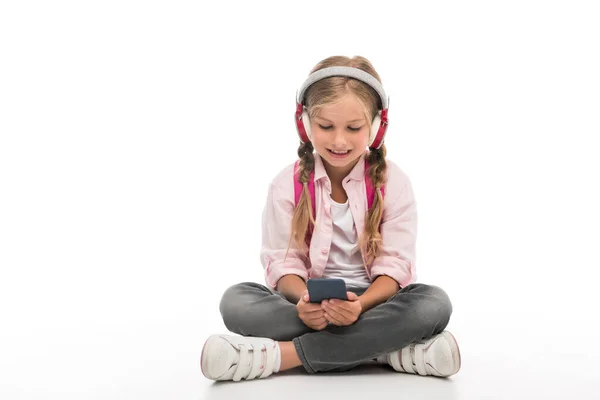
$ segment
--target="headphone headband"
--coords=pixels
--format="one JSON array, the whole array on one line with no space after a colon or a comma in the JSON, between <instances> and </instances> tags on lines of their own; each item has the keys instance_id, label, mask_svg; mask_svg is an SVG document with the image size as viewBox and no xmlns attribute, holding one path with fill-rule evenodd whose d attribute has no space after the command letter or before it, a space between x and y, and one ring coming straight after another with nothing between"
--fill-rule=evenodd
<instances>
[{"instance_id":1,"label":"headphone headband","mask_svg":"<svg viewBox=\"0 0 600 400\"><path fill-rule=\"evenodd\" d=\"M382 102L382 109L384 110L388 108L388 99L382 86L378 80L368 73L358 68L342 66L335 66L321 69L311 74L299 89L296 100L298 104L303 104L305 92L311 85L318 81L329 77L338 76L350 77L361 81L367 84L377 92Z\"/></svg>"}]
</instances>

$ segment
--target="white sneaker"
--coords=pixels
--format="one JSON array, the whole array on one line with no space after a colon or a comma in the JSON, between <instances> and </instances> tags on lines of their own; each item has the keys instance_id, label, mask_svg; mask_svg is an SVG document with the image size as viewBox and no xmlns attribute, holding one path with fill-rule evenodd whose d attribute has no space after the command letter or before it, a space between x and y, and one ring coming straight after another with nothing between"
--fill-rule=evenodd
<instances>
[{"instance_id":1,"label":"white sneaker","mask_svg":"<svg viewBox=\"0 0 600 400\"><path fill-rule=\"evenodd\" d=\"M201 370L206 378L214 380L230 380L239 381L243 379L248 380L256 378L266 378L274 372L276 360L279 356L279 348L276 342L271 339L228 335L213 335L208 338L203 347L201 358Z\"/></svg>"},{"instance_id":2,"label":"white sneaker","mask_svg":"<svg viewBox=\"0 0 600 400\"><path fill-rule=\"evenodd\" d=\"M443 332L423 341L417 341L400 350L389 353L379 358L379 362L384 361L393 367L396 371L424 375L432 375L442 377L447 377L455 374L459 371L461 364L461 360L460 353L457 341L451 333L447 331Z\"/></svg>"}]
</instances>

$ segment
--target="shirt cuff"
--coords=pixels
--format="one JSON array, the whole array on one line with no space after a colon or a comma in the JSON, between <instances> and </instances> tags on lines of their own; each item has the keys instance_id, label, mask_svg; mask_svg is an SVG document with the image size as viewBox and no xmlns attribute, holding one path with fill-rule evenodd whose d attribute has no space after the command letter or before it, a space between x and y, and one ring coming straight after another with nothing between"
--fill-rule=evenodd
<instances>
[{"instance_id":1,"label":"shirt cuff","mask_svg":"<svg viewBox=\"0 0 600 400\"><path fill-rule=\"evenodd\" d=\"M286 260L285 265L283 261L276 262L269 261L265 274L265 279L266 283L270 288L275 289L279 280L284 276L292 274L300 276L305 282L308 280L308 272L303 262L299 260L291 261L293 260Z\"/></svg>"},{"instance_id":2,"label":"shirt cuff","mask_svg":"<svg viewBox=\"0 0 600 400\"><path fill-rule=\"evenodd\" d=\"M373 263L370 272L372 282L377 276L386 275L396 280L400 287L403 288L416 281L416 277L410 264L395 257L377 257Z\"/></svg>"}]
</instances>

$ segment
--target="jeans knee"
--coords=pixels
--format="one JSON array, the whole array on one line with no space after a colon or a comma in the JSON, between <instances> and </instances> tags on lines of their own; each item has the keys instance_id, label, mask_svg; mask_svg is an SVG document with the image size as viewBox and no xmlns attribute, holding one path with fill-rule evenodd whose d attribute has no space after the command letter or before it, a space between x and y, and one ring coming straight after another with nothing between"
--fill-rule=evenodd
<instances>
[{"instance_id":1,"label":"jeans knee","mask_svg":"<svg viewBox=\"0 0 600 400\"><path fill-rule=\"evenodd\" d=\"M424 292L428 295L424 296L418 307L421 320L430 322L437 326L442 325L444 328L448 323L453 310L451 300L445 291L439 287L431 285L424 285Z\"/></svg>"},{"instance_id":2,"label":"jeans knee","mask_svg":"<svg viewBox=\"0 0 600 400\"><path fill-rule=\"evenodd\" d=\"M243 314L241 304L242 304L241 295L248 283L240 283L229 287L224 292L221 298L219 309L224 323L227 328L232 331L239 322L240 316Z\"/></svg>"},{"instance_id":3,"label":"jeans knee","mask_svg":"<svg viewBox=\"0 0 600 400\"><path fill-rule=\"evenodd\" d=\"M435 298L438 305L441 311L444 311L444 315L450 316L452 312L452 304L450 299L447 293L443 289L439 288L441 287L430 285L431 295Z\"/></svg>"}]
</instances>

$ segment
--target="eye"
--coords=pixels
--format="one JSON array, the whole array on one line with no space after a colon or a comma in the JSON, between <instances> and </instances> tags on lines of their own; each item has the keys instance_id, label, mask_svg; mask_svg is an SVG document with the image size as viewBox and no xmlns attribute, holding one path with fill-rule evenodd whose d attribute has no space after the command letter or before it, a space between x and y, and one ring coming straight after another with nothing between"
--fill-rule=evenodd
<instances>
[{"instance_id":1,"label":"eye","mask_svg":"<svg viewBox=\"0 0 600 400\"><path fill-rule=\"evenodd\" d=\"M349 130L353 132L357 132L361 130L360 129L363 127L348 127Z\"/></svg>"},{"instance_id":2,"label":"eye","mask_svg":"<svg viewBox=\"0 0 600 400\"><path fill-rule=\"evenodd\" d=\"M319 127L323 130L328 130L332 129L332 126L330 125L328 126L324 126L319 124Z\"/></svg>"}]
</instances>

